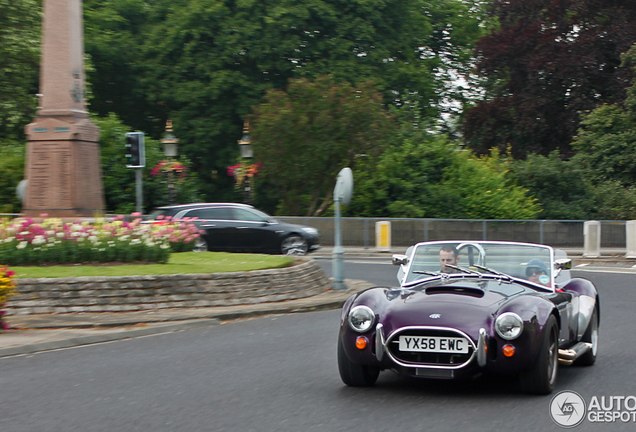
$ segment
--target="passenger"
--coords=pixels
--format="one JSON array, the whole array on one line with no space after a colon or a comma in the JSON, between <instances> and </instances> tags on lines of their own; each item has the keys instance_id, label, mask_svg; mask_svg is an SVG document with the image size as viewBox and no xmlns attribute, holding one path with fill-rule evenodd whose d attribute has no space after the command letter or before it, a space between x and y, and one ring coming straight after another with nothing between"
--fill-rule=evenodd
<instances>
[{"instance_id":1,"label":"passenger","mask_svg":"<svg viewBox=\"0 0 636 432\"><path fill-rule=\"evenodd\" d=\"M550 277L546 266L542 260L536 258L529 261L526 267L526 275L529 281L546 286L547 287L551 287Z\"/></svg>"},{"instance_id":2,"label":"passenger","mask_svg":"<svg viewBox=\"0 0 636 432\"><path fill-rule=\"evenodd\" d=\"M452 268L446 267L446 265L453 265L457 266L460 258L459 258L457 249L451 245L445 245L439 250L440 259L440 263L441 267L440 272L447 273L457 273L458 271Z\"/></svg>"}]
</instances>

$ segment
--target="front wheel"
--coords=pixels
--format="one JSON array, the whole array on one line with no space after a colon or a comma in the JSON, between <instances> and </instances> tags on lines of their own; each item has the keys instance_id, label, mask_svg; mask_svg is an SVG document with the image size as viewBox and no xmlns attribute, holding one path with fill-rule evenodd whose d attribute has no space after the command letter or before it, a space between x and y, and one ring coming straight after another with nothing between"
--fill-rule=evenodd
<instances>
[{"instance_id":1,"label":"front wheel","mask_svg":"<svg viewBox=\"0 0 636 432\"><path fill-rule=\"evenodd\" d=\"M534 366L520 377L522 389L528 393L545 395L552 392L556 383L558 364L558 337L559 331L556 319L552 314L548 320L545 327L541 345L540 345L538 358Z\"/></svg>"},{"instance_id":2,"label":"front wheel","mask_svg":"<svg viewBox=\"0 0 636 432\"><path fill-rule=\"evenodd\" d=\"M208 245L205 239L204 239L200 237L196 239L193 249L194 252L199 252L208 251Z\"/></svg>"},{"instance_id":3,"label":"front wheel","mask_svg":"<svg viewBox=\"0 0 636 432\"><path fill-rule=\"evenodd\" d=\"M284 238L281 244L281 253L284 255L305 255L308 250L308 243L304 238L296 234L292 234Z\"/></svg>"},{"instance_id":4,"label":"front wheel","mask_svg":"<svg viewBox=\"0 0 636 432\"><path fill-rule=\"evenodd\" d=\"M587 351L582 355L575 362L576 365L586 366L590 366L594 364L596 360L598 348L599 322L598 311L595 307L591 320L585 333L582 338L582 342L587 342L592 344L592 348Z\"/></svg>"},{"instance_id":5,"label":"front wheel","mask_svg":"<svg viewBox=\"0 0 636 432\"><path fill-rule=\"evenodd\" d=\"M339 334L338 341L338 353L337 353L339 373L342 380L347 386L358 387L368 387L374 385L379 375L380 370L377 367L361 365L351 362L347 356L343 344L342 338Z\"/></svg>"}]
</instances>

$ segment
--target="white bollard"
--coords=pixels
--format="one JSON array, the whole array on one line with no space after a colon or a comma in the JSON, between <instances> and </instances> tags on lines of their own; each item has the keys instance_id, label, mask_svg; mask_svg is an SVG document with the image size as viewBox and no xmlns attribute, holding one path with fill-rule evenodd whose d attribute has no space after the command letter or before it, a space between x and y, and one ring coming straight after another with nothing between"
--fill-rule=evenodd
<instances>
[{"instance_id":1,"label":"white bollard","mask_svg":"<svg viewBox=\"0 0 636 432\"><path fill-rule=\"evenodd\" d=\"M584 221L584 250L583 257L590 258L596 258L600 257L601 226L599 221Z\"/></svg>"},{"instance_id":2,"label":"white bollard","mask_svg":"<svg viewBox=\"0 0 636 432\"><path fill-rule=\"evenodd\" d=\"M376 245L376 250L384 252L391 252L391 221L379 221L375 223Z\"/></svg>"},{"instance_id":3,"label":"white bollard","mask_svg":"<svg viewBox=\"0 0 636 432\"><path fill-rule=\"evenodd\" d=\"M632 220L630 221L626 221L626 258L636 258L636 220Z\"/></svg>"}]
</instances>

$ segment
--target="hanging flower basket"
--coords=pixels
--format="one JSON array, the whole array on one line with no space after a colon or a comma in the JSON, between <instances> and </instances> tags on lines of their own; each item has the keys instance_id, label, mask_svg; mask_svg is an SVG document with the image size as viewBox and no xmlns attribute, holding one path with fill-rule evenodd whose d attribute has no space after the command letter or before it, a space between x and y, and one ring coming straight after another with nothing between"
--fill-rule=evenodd
<instances>
[{"instance_id":1,"label":"hanging flower basket","mask_svg":"<svg viewBox=\"0 0 636 432\"><path fill-rule=\"evenodd\" d=\"M172 172L179 175L179 177L185 177L187 173L187 167L183 165L177 161L169 160L163 160L158 163L153 169L150 173L150 175L156 175L160 173L168 173Z\"/></svg>"},{"instance_id":2,"label":"hanging flower basket","mask_svg":"<svg viewBox=\"0 0 636 432\"><path fill-rule=\"evenodd\" d=\"M246 177L251 178L258 174L259 169L262 165L261 163L249 164L242 163L238 163L233 166L227 167L228 176L233 176L236 180L237 184L241 184Z\"/></svg>"}]
</instances>

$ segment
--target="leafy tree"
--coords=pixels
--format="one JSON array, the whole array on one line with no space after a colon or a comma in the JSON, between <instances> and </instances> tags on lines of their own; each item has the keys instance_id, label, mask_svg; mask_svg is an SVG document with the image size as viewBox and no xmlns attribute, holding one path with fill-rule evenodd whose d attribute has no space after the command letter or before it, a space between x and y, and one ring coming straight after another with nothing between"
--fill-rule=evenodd
<instances>
[{"instance_id":1,"label":"leafy tree","mask_svg":"<svg viewBox=\"0 0 636 432\"><path fill-rule=\"evenodd\" d=\"M354 173L354 197L351 204L346 210L348 216L369 217L408 217L412 218L425 217L447 217L446 201L448 197L447 192L438 186L443 179L445 170L449 168L452 163L454 151L443 136L430 137L426 140L418 140L419 136L407 138L400 144L391 146L379 157L371 159L365 158L362 165L358 166Z\"/></svg>"},{"instance_id":2,"label":"leafy tree","mask_svg":"<svg viewBox=\"0 0 636 432\"><path fill-rule=\"evenodd\" d=\"M24 146L7 146L0 149L0 213L20 213L22 205L16 193L16 188L18 184L24 177L24 168L25 164L24 151Z\"/></svg>"},{"instance_id":3,"label":"leafy tree","mask_svg":"<svg viewBox=\"0 0 636 432\"><path fill-rule=\"evenodd\" d=\"M483 100L466 112L463 130L467 144L478 152L484 154L496 147L505 152L509 145L514 158L524 158L528 153L548 154L557 149L562 156L572 154L570 143L580 123L580 112L592 109L602 103L613 103L623 100L632 74L629 69L620 67L620 55L627 50L636 38L636 3L628 0L494 0L491 14L499 20L500 27L477 43L478 70L490 79Z\"/></svg>"},{"instance_id":4,"label":"leafy tree","mask_svg":"<svg viewBox=\"0 0 636 432\"><path fill-rule=\"evenodd\" d=\"M395 126L393 120L383 108L381 96L375 92L370 83L364 83L354 87L346 83L337 84L331 76L323 76L312 82L305 79L291 80L286 92L278 90L268 90L264 101L255 111L252 137L256 160L262 163L262 174L275 189L281 200L277 213L293 215L320 215L330 203L337 174L344 166L354 166L357 156L375 157L387 145Z\"/></svg>"},{"instance_id":5,"label":"leafy tree","mask_svg":"<svg viewBox=\"0 0 636 432\"><path fill-rule=\"evenodd\" d=\"M436 117L440 109L439 102L442 97L453 97L453 91L444 85L448 73L463 73L473 42L483 31L479 24L480 10L471 2L452 0L433 2L422 0L229 0L154 0L151 7L143 0L85 0L86 18L86 47L95 64L95 73L90 76L95 96L90 107L102 116L112 111L117 112L125 123L159 138L166 118L173 119L182 152L191 158L195 169L206 183L207 195L221 200L232 192L232 179L222 174L227 166L232 164L238 152L236 141L240 137L242 123L253 107L262 101L268 89L285 89L289 78L315 79L326 73L355 85L373 78L386 103L399 103L407 96L420 98L419 107L425 117Z\"/></svg>"},{"instance_id":6,"label":"leafy tree","mask_svg":"<svg viewBox=\"0 0 636 432\"><path fill-rule=\"evenodd\" d=\"M566 219L575 220L596 217L595 211L596 205L593 186L586 176L586 172L580 163L560 159L557 150L546 156L533 154L529 155L526 160L515 160L511 167L511 177L521 186L529 190L537 199L543 210L538 216L543 219Z\"/></svg>"},{"instance_id":7,"label":"leafy tree","mask_svg":"<svg viewBox=\"0 0 636 432\"><path fill-rule=\"evenodd\" d=\"M528 190L515 184L508 175L510 160L499 158L499 153L495 150L491 156L476 157L469 152L460 152L454 153L454 162L445 172L444 178L438 187L449 191L449 197L457 197L449 202L447 217L460 218L516 219L534 219L541 210L536 203L536 199L530 195Z\"/></svg>"},{"instance_id":8,"label":"leafy tree","mask_svg":"<svg viewBox=\"0 0 636 432\"><path fill-rule=\"evenodd\" d=\"M41 9L40 2L36 0L0 0L0 66L0 145L10 143L21 143L25 142L24 128L34 117L36 106L36 100L35 95L38 91L39 59Z\"/></svg>"},{"instance_id":9,"label":"leafy tree","mask_svg":"<svg viewBox=\"0 0 636 432\"><path fill-rule=\"evenodd\" d=\"M135 177L134 169L126 168L124 147L125 133L131 130L113 114L105 118L93 117L93 121L101 130L100 140L103 180L107 213L127 214L135 211L136 196ZM147 136L145 140L146 160L146 166L143 170L143 207L146 212L155 207L167 204L167 179L161 175L149 175L154 167L163 159L163 155L160 143ZM184 203L200 201L200 196L198 190L199 185L195 176L187 175L183 177L175 176L176 194L177 203ZM182 157L181 162L187 166L189 161Z\"/></svg>"},{"instance_id":10,"label":"leafy tree","mask_svg":"<svg viewBox=\"0 0 636 432\"><path fill-rule=\"evenodd\" d=\"M572 144L577 151L576 160L586 168L591 179L596 182L608 180L613 180L625 186L636 186L636 81L628 88L626 101L611 105L602 105L584 116L580 129ZM624 56L624 64L636 69L636 44Z\"/></svg>"},{"instance_id":11,"label":"leafy tree","mask_svg":"<svg viewBox=\"0 0 636 432\"><path fill-rule=\"evenodd\" d=\"M636 219L636 82L627 89L627 97L624 102L610 105L605 104L584 115L579 131L572 144L577 153L571 161L583 167L586 178L595 185L593 193L595 198L598 218L615 219ZM636 64L636 44L623 57L624 65L633 68Z\"/></svg>"},{"instance_id":12,"label":"leafy tree","mask_svg":"<svg viewBox=\"0 0 636 432\"><path fill-rule=\"evenodd\" d=\"M400 146L391 146L378 160L375 170L360 170L355 173L356 188L354 199L346 214L358 216L451 218L530 219L535 217L541 210L527 189L516 185L508 175L510 160L500 159L496 150L492 157L476 157L467 151L457 151L443 136L428 136L416 142L408 139Z\"/></svg>"}]
</instances>

